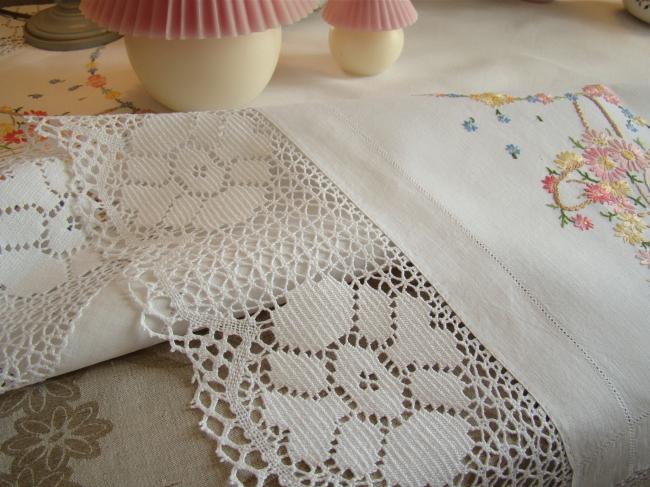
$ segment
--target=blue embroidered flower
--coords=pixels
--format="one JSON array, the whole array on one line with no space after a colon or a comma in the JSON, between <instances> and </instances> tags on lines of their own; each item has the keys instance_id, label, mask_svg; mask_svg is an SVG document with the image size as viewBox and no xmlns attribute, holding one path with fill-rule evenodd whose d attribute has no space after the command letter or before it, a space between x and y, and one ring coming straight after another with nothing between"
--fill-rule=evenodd
<instances>
[{"instance_id":1,"label":"blue embroidered flower","mask_svg":"<svg viewBox=\"0 0 650 487\"><path fill-rule=\"evenodd\" d=\"M508 144L505 148L506 151L510 154L513 159L518 159L518 157L521 153L521 149L517 146L513 144Z\"/></svg>"},{"instance_id":2,"label":"blue embroidered flower","mask_svg":"<svg viewBox=\"0 0 650 487\"><path fill-rule=\"evenodd\" d=\"M510 117L507 116L502 113L498 110L496 110L497 120L501 123L502 123L506 124L511 122L511 121Z\"/></svg>"},{"instance_id":3,"label":"blue embroidered flower","mask_svg":"<svg viewBox=\"0 0 650 487\"><path fill-rule=\"evenodd\" d=\"M531 95L526 98L526 100L530 103L538 103L541 101L535 96Z\"/></svg>"},{"instance_id":4,"label":"blue embroidered flower","mask_svg":"<svg viewBox=\"0 0 650 487\"><path fill-rule=\"evenodd\" d=\"M629 109L622 107L620 107L621 111L625 117L629 118L630 119L635 118L635 116Z\"/></svg>"},{"instance_id":5,"label":"blue embroidered flower","mask_svg":"<svg viewBox=\"0 0 650 487\"><path fill-rule=\"evenodd\" d=\"M628 119L626 122L626 126L630 131L634 132L638 132L638 128L635 125L633 120L632 119Z\"/></svg>"},{"instance_id":6,"label":"blue embroidered flower","mask_svg":"<svg viewBox=\"0 0 650 487\"><path fill-rule=\"evenodd\" d=\"M475 119L472 117L468 118L470 119L464 121L462 125L467 132L474 132L478 130L478 126L476 123Z\"/></svg>"}]
</instances>

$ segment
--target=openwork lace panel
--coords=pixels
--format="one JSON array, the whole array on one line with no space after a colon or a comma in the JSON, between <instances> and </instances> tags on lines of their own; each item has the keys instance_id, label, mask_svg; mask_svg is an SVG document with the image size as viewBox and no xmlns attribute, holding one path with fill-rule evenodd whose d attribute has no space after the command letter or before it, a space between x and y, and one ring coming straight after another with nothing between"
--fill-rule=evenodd
<instances>
[{"instance_id":1,"label":"openwork lace panel","mask_svg":"<svg viewBox=\"0 0 650 487\"><path fill-rule=\"evenodd\" d=\"M477 340L407 258L287 137L258 111L105 117L46 119L39 128L40 133L57 139L71 159L76 210L73 219L101 255L99 268L84 274L84 280L118 271L127 276L132 296L142 307L142 324L153 334L165 338L192 361L197 386L193 404L202 412L201 429L216 441L218 457L233 465L231 481L259 485L274 477L283 485L568 485L572 474L559 434L539 404ZM68 295L75 292L57 288L54 294Z\"/></svg>"}]
</instances>

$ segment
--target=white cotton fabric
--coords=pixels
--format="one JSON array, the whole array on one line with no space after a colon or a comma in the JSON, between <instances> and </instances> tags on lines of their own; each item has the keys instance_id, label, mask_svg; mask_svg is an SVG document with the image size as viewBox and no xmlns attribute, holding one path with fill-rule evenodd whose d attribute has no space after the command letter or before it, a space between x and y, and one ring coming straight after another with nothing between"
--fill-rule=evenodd
<instances>
[{"instance_id":1,"label":"white cotton fabric","mask_svg":"<svg viewBox=\"0 0 650 487\"><path fill-rule=\"evenodd\" d=\"M255 106L279 105L298 102L333 101L345 98L381 98L389 96L437 92L467 93L488 90L525 94L536 92L560 93L568 87L601 82L613 88L642 113L650 113L650 98L647 93L650 65L647 60L649 26L626 13L620 1L557 0L549 4L538 4L516 0L416 0L419 20L405 31L406 43L401 58L391 69L379 76L368 78L349 77L338 69L328 52L327 38L329 26L320 19L319 12L283 30L283 50L276 73L265 91L253 102ZM6 46L0 42L0 105L45 110L49 113L95 114L114 109L114 101L103 97L96 89L84 86L77 92L47 83L51 78L84 83L90 50L59 53L35 49L20 43L20 23L4 19L0 28ZM82 324L71 337L56 373L60 374L146 347L157 341L140 333L137 312L126 297L124 282L115 282L100 290L81 320ZM138 107L156 111L166 110L146 94L129 65L123 41L119 40L103 47L99 62L100 72L109 77L111 88L127 95ZM43 98L33 99L29 94L42 93Z\"/></svg>"},{"instance_id":2,"label":"white cotton fabric","mask_svg":"<svg viewBox=\"0 0 650 487\"><path fill-rule=\"evenodd\" d=\"M545 104L523 100L499 107L512 121L506 124L498 120L494 107L470 98L411 97L385 100L380 105L369 101L295 107L273 107L265 110L380 228L393 238L471 328L478 338L520 379L557 422L574 470L574 486L610 486L650 467L650 353L650 269L635 258L635 249L622 241L596 207L583 210L597 225L590 232L560 225L542 181L559 152L575 149L568 137L578 138L585 130L571 100L564 99ZM650 130L645 127L628 130L620 107L602 102L626 140L650 141ZM579 99L585 119L595 129L605 131L609 123L588 99ZM479 128L474 132L466 130L462 123L472 117ZM515 160L505 148L515 143L521 152Z\"/></svg>"},{"instance_id":3,"label":"white cotton fabric","mask_svg":"<svg viewBox=\"0 0 650 487\"><path fill-rule=\"evenodd\" d=\"M230 478L234 482L253 476L258 487L276 475L282 485L364 485L377 482L403 486L434 485L498 485L516 482L561 486L570 484L571 468L558 431L542 407L480 343L401 250L339 190L289 137L257 110L184 114L45 118L34 129L39 136L22 156L10 161L2 175L11 188L20 186L17 174L23 167L42 169L41 151L51 149L49 173L69 174L69 195L68 220L83 233L72 256L91 250L97 255L87 272L58 276L44 263L40 274L51 273L60 283L38 282L21 270L3 277L7 291L0 296L10 319L0 331L0 392L47 377L88 300L103 284L120 275L126 280L130 297L140 310L141 326L149 335L166 340L192 363L196 388L193 405L202 412L201 430L217 442L217 455L232 466ZM47 257L50 241L44 237L33 248ZM41 214L50 214L43 201L31 207ZM1 263L21 258L13 247ZM37 286L29 292L15 283ZM141 170L157 163L157 172Z\"/></svg>"}]
</instances>

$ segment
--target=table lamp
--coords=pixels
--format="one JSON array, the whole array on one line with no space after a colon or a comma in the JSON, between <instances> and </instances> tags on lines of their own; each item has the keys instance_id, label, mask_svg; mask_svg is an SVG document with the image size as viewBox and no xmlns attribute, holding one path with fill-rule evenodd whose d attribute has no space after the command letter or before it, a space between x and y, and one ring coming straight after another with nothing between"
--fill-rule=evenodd
<instances>
[{"instance_id":1,"label":"table lamp","mask_svg":"<svg viewBox=\"0 0 650 487\"><path fill-rule=\"evenodd\" d=\"M277 64L281 46L281 26L293 23L309 14L317 5L314 0L83 0L80 8L86 16L101 26L124 35L128 56L135 71L146 90L159 102L173 110L186 111L228 108L244 105L257 96L269 82Z\"/></svg>"},{"instance_id":2,"label":"table lamp","mask_svg":"<svg viewBox=\"0 0 650 487\"><path fill-rule=\"evenodd\" d=\"M323 19L332 26L329 38L330 50L335 60L343 70L351 74L368 76L377 74L387 69L399 58L404 44L403 28L412 24L417 20L417 13L410 0L329 0L322 12Z\"/></svg>"}]
</instances>

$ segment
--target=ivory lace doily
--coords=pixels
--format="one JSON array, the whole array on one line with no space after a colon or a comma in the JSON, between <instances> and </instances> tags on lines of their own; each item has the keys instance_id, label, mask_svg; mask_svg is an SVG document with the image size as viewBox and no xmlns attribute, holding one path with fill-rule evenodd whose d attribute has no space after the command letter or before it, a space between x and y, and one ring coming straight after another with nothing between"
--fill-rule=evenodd
<instances>
[{"instance_id":1,"label":"ivory lace doily","mask_svg":"<svg viewBox=\"0 0 650 487\"><path fill-rule=\"evenodd\" d=\"M55 118L41 120L29 150L4 162L1 172L0 213L4 234L0 301L7 323L0 331L1 392L37 381L51 375L73 326L88 302L109 280L126 275L131 296L142 307L141 324L192 360L196 387L193 405L203 413L200 428L216 441L218 457L232 465L231 481L261 485L270 477L285 485L569 485L571 470L559 434L547 414L507 370L483 347L403 253L270 121L255 110L216 113Z\"/></svg>"}]
</instances>

